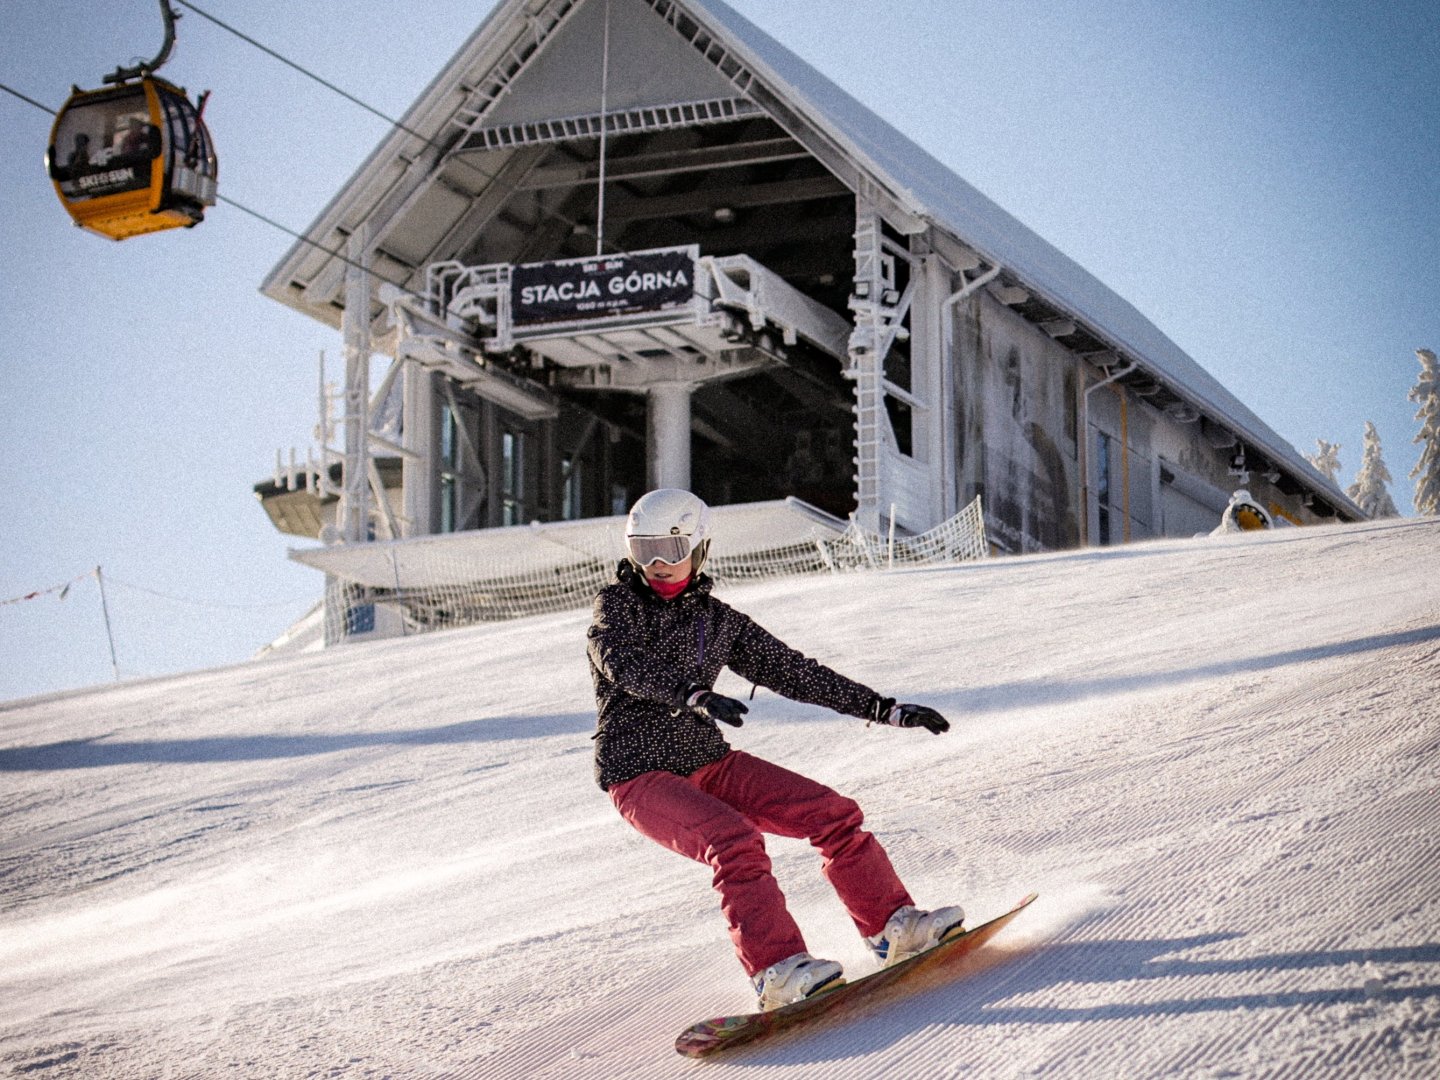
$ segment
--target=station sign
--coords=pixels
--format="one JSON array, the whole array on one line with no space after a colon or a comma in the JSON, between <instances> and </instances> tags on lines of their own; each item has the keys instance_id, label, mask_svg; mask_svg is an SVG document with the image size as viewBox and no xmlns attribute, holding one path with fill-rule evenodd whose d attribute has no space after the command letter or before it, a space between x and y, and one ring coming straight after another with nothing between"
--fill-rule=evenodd
<instances>
[{"instance_id":1,"label":"station sign","mask_svg":"<svg viewBox=\"0 0 1440 1080\"><path fill-rule=\"evenodd\" d=\"M606 318L682 307L694 297L697 245L513 266L511 284L511 321L517 328Z\"/></svg>"}]
</instances>

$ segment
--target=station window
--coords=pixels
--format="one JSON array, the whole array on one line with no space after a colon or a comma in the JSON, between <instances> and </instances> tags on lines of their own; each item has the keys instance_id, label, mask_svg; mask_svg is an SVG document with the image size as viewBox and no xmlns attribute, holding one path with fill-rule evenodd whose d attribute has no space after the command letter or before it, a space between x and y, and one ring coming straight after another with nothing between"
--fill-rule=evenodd
<instances>
[{"instance_id":1,"label":"station window","mask_svg":"<svg viewBox=\"0 0 1440 1080\"><path fill-rule=\"evenodd\" d=\"M502 433L501 446L503 487L502 496L502 525L513 525L523 523L525 516L525 492L524 488L525 470L525 438L522 432L507 430Z\"/></svg>"},{"instance_id":2,"label":"station window","mask_svg":"<svg viewBox=\"0 0 1440 1080\"><path fill-rule=\"evenodd\" d=\"M1095 442L1095 480L1097 519L1097 540L1100 545L1108 545L1112 543L1112 506L1111 502L1113 490L1112 477L1112 453L1113 439L1104 432L1097 431Z\"/></svg>"},{"instance_id":3,"label":"station window","mask_svg":"<svg viewBox=\"0 0 1440 1080\"><path fill-rule=\"evenodd\" d=\"M459 436L457 419L453 409L446 405L442 411L441 438L441 453L442 469L440 475L440 521L439 530L446 533L456 531L460 526L458 519L459 492L458 485Z\"/></svg>"},{"instance_id":4,"label":"station window","mask_svg":"<svg viewBox=\"0 0 1440 1080\"><path fill-rule=\"evenodd\" d=\"M913 411L907 403L887 394L884 401L894 437L897 451L907 457L914 457Z\"/></svg>"},{"instance_id":5,"label":"station window","mask_svg":"<svg viewBox=\"0 0 1440 1080\"><path fill-rule=\"evenodd\" d=\"M561 519L566 520L575 520L583 516L583 462L574 456L567 454L562 457L561 466Z\"/></svg>"}]
</instances>

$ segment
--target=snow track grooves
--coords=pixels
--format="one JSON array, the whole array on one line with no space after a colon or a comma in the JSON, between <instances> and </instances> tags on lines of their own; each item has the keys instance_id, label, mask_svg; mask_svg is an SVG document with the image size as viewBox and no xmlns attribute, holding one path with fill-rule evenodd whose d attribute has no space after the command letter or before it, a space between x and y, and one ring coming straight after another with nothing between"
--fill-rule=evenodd
<instances>
[{"instance_id":1,"label":"snow track grooves","mask_svg":"<svg viewBox=\"0 0 1440 1080\"><path fill-rule=\"evenodd\" d=\"M956 725L945 738L865 726L761 693L733 742L856 795L920 904L958 901L981 920L1035 888L1042 898L981 953L967 978L911 985L830 1022L700 1064L676 1057L670 1042L686 1023L750 1004L709 888L709 871L664 852L626 828L590 779L583 615L522 621L0 708L0 1075L95 1078L249 1076L625 1080L715 1072L738 1078L1165 1077L1419 1078L1440 1075L1440 590L1433 567L1440 523L1409 521L999 561L956 570L752 586L726 597L808 652L878 687L938 706ZM774 840L770 855L812 950L862 972L869 961L805 843Z\"/></svg>"},{"instance_id":2,"label":"snow track grooves","mask_svg":"<svg viewBox=\"0 0 1440 1080\"><path fill-rule=\"evenodd\" d=\"M1164 822L1175 844L1110 877L1123 905L1085 926L1086 940L1109 938L1115 958L1131 955L1133 970L1071 971L1070 979L1124 985L1135 1016L1177 1016L1219 1009L1237 1018L1223 1034L1224 1057L1233 1059L1236 1046L1248 1047L1241 1075L1370 1075L1409 1039L1435 1037L1440 944L1397 950L1355 948L1385 934L1397 914L1429 908L1440 893L1440 851L1434 779L1437 720L1433 681L1414 677L1433 661L1433 645L1421 643L1350 663L1326 677L1242 702L1243 722L1218 712L1213 721L1238 756L1258 767L1215 778L1193 768L1214 761L1208 754L1186 767L1173 742L1129 760L1141 771L1163 763L1172 793L1147 821L1152 830ZM1310 1052L1287 1065L1267 1061L1272 1045L1290 1043L1314 1016L1340 1009L1361 1018L1390 993L1363 972L1386 969L1389 957L1428 968L1431 985L1407 986L1395 992L1416 1014L1323 1056ZM1132 1075L1139 1045L1119 1035L1098 1039L1089 1025L1058 1041L1038 1071L1062 1070L1082 1056L1093 1075ZM1154 1074L1190 1075L1221 1052L1220 1039L1203 1040L1167 1061L1153 1061ZM1265 943L1289 934L1285 920L1305 922L1315 953L1264 952ZM1158 944L1152 957L1139 947L1156 925L1204 927L1212 932ZM1103 1023L1126 1014L1113 1004L1075 1017ZM1333 791L1333 813L1313 817L1316 789ZM1164 954L1176 948L1202 959L1176 963ZM1048 994L1031 1003L1039 1009L1057 1007ZM1092 777L1098 784L1117 769L1108 764ZM1206 881L1206 870L1223 870L1226 876ZM1290 746L1290 755L1271 752L1276 743ZM1205 743L1191 734L1182 741L1191 747ZM1347 883L1337 896L1331 880Z\"/></svg>"}]
</instances>

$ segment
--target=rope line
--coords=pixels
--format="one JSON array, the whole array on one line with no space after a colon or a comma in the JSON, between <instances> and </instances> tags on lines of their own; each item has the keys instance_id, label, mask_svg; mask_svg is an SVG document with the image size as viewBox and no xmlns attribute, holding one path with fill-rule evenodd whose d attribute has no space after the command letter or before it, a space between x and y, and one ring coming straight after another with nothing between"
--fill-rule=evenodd
<instances>
[{"instance_id":1,"label":"rope line","mask_svg":"<svg viewBox=\"0 0 1440 1080\"><path fill-rule=\"evenodd\" d=\"M87 578L95 576L96 570L90 570L66 582L42 589L38 589L22 595L8 599L0 600L0 606L12 605L39 598L59 592L63 601L72 586Z\"/></svg>"},{"instance_id":2,"label":"rope line","mask_svg":"<svg viewBox=\"0 0 1440 1080\"><path fill-rule=\"evenodd\" d=\"M233 603L210 600L200 600L171 594L114 578L107 574L106 581L110 584L168 601L193 607L214 610L263 610L290 607L304 603L315 603L314 598L307 597L252 603ZM73 586L88 578L97 577L99 568L86 572L68 581L0 601L0 606L13 605L59 593L62 601Z\"/></svg>"},{"instance_id":3,"label":"rope line","mask_svg":"<svg viewBox=\"0 0 1440 1080\"><path fill-rule=\"evenodd\" d=\"M262 610L293 606L302 603L315 603L314 598L295 598L283 600L252 603L231 603L207 600L200 600L168 594L157 590L116 579L113 575L107 575L107 580L110 584L168 601L198 608L225 610Z\"/></svg>"}]
</instances>

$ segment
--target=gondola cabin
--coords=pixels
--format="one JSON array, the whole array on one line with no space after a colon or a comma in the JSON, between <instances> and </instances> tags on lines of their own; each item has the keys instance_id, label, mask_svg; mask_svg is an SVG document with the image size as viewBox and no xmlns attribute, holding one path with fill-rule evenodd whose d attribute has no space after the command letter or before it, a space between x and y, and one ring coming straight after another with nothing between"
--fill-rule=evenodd
<instances>
[{"instance_id":1,"label":"gondola cabin","mask_svg":"<svg viewBox=\"0 0 1440 1080\"><path fill-rule=\"evenodd\" d=\"M194 225L202 221L205 208L215 204L217 163L211 138L201 116L204 96L197 107L180 88L148 74L137 81L94 91L75 91L56 116L47 155L47 168L60 200L77 225L116 240L151 232Z\"/></svg>"}]
</instances>

